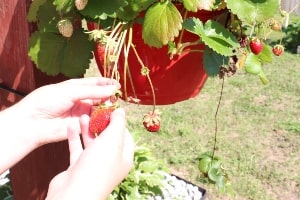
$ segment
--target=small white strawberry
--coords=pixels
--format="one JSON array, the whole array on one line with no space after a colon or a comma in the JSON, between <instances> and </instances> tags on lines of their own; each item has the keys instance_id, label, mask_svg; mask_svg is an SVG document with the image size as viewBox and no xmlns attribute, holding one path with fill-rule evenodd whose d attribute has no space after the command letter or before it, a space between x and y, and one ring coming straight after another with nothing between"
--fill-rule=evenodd
<instances>
[{"instance_id":1,"label":"small white strawberry","mask_svg":"<svg viewBox=\"0 0 300 200\"><path fill-rule=\"evenodd\" d=\"M72 22L68 19L64 19L60 20L57 24L57 26L59 31L63 36L68 38L72 36L73 32L73 27Z\"/></svg>"},{"instance_id":2,"label":"small white strawberry","mask_svg":"<svg viewBox=\"0 0 300 200\"><path fill-rule=\"evenodd\" d=\"M75 5L78 10L83 10L86 6L88 2L88 0L75 0Z\"/></svg>"}]
</instances>

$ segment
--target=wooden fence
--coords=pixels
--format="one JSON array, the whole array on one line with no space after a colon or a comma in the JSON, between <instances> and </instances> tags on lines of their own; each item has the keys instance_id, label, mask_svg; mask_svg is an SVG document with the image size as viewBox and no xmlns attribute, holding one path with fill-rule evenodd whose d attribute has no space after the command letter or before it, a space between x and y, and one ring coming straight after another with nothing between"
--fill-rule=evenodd
<instances>
[{"instance_id":1,"label":"wooden fence","mask_svg":"<svg viewBox=\"0 0 300 200\"><path fill-rule=\"evenodd\" d=\"M0 111L18 102L25 95L40 86L65 80L63 76L51 77L47 76L39 71L30 60L28 57L28 42L30 34L35 30L35 25L27 22L27 13L31 0L3 0L0 5L0 87ZM48 186L51 179L60 172L67 169L69 162L68 142L58 142L41 147L30 154L15 166L10 169L11 182L14 195L14 200L44 200L47 193ZM1 121L0 125L5 122ZM1 152L3 155L5 152Z\"/></svg>"},{"instance_id":2,"label":"wooden fence","mask_svg":"<svg viewBox=\"0 0 300 200\"><path fill-rule=\"evenodd\" d=\"M295 7L298 3L298 6L300 2L300 0L282 0L281 5L283 10L287 11L288 12L295 8ZM300 7L299 5L293 12L293 14L295 14L300 15Z\"/></svg>"}]
</instances>

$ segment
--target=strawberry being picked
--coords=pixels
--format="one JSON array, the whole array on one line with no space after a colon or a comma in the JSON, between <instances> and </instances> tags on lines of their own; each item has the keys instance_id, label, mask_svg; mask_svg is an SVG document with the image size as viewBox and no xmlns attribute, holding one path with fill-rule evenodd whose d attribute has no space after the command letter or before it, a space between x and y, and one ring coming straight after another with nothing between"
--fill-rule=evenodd
<instances>
[{"instance_id":1,"label":"strawberry being picked","mask_svg":"<svg viewBox=\"0 0 300 200\"><path fill-rule=\"evenodd\" d=\"M89 129L89 133L94 137L96 137L101 134L102 131L108 126L110 122L110 118L111 114L115 109L119 107L119 105L116 99L110 98L111 99L106 101L102 103L101 103L97 106L93 107L92 111L90 115Z\"/></svg>"},{"instance_id":2,"label":"strawberry being picked","mask_svg":"<svg viewBox=\"0 0 300 200\"><path fill-rule=\"evenodd\" d=\"M145 114L143 120L143 124L147 131L152 132L158 132L160 128L160 112L157 110L155 110Z\"/></svg>"}]
</instances>

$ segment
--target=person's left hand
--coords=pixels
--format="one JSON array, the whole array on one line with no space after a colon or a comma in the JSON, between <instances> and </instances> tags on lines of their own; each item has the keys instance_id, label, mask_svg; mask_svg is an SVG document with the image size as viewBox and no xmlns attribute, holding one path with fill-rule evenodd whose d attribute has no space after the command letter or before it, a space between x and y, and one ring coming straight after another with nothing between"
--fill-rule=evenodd
<instances>
[{"instance_id":1,"label":"person's left hand","mask_svg":"<svg viewBox=\"0 0 300 200\"><path fill-rule=\"evenodd\" d=\"M25 119L27 126L31 126L31 129L34 134L34 138L36 138L37 146L40 146L47 143L59 141L67 138L67 125L73 123L77 124L80 117L85 114L90 115L91 106L100 101L108 98L115 93L119 86L117 82L111 79L105 78L81 78L79 79L71 79L60 83L44 86L37 89L28 95L20 102L15 106L24 121ZM77 130L80 130L78 125Z\"/></svg>"}]
</instances>

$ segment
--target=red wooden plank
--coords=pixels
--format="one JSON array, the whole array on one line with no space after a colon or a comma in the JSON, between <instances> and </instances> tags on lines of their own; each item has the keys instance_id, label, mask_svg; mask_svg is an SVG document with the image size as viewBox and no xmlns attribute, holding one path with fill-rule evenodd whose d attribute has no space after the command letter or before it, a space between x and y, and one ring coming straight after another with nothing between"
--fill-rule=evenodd
<instances>
[{"instance_id":1,"label":"red wooden plank","mask_svg":"<svg viewBox=\"0 0 300 200\"><path fill-rule=\"evenodd\" d=\"M34 30L34 25L26 23L27 13L31 0L6 0L0 4L0 25L1 29L0 34L0 78L4 85L13 89L26 93L28 93L38 87L50 83L58 82L67 79L63 76L49 77L37 70L28 57L28 41L30 33ZM61 171L66 169L69 163L68 146L66 142L61 142L43 146L30 154L10 170L12 186L15 200L33 200L45 199L49 183L52 178ZM4 89L0 89L0 108L1 110L14 104L21 99L21 97Z\"/></svg>"}]
</instances>

